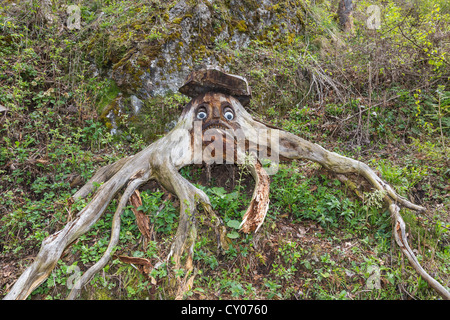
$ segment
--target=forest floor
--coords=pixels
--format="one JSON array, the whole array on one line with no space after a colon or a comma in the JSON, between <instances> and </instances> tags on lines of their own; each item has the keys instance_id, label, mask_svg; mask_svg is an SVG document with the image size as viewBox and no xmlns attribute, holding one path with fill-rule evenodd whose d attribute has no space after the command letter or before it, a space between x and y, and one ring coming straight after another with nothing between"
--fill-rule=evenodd
<instances>
[{"instance_id":1,"label":"forest floor","mask_svg":"<svg viewBox=\"0 0 450 320\"><path fill-rule=\"evenodd\" d=\"M379 31L368 31L355 21L355 33L350 35L332 29L344 44L339 51L329 31L334 22L327 15L321 23L310 19L304 33L282 44L256 39L237 53L221 42L220 49L233 59L232 73L245 76L252 88L253 99L248 109L254 116L333 151L366 163L403 196L428 210L419 214L403 208L401 213L406 223L410 245L425 270L446 287L450 289L450 103L448 41L435 41L440 34L448 32L449 6L443 1L435 1L431 11L426 1L413 12L394 1L387 1L391 15L385 15ZM181 169L182 175L207 193L215 210L225 221L231 246L224 254L219 253L214 232L203 214L198 215L199 232L194 252L195 275L191 288L184 293L184 299L339 299L434 300L440 298L412 268L395 244L389 212L376 192L360 177L353 177L358 183L356 193L319 165L305 160L281 164L278 172L271 177L270 208L263 226L256 234L242 234L235 228L253 193L254 181L245 169L232 165L213 166L208 180L204 166L192 166ZM112 105L119 89L110 78L92 75L92 57L84 51L95 35L84 34L78 40L71 32L45 23L38 5L32 10L10 4L0 10L0 296L4 296L37 254L43 239L61 229L69 219L85 205L83 201L68 205L68 199L101 167L139 151L165 132L159 129L144 137L140 132L145 123L124 120L119 134L113 135L98 110L98 105ZM178 200L152 181L140 189L144 208L152 224L152 240L145 245L130 207L124 211L119 244L110 263L87 284L82 293L82 299L174 299L175 293L172 284L185 274L183 269L174 270L171 261L165 261L177 227ZM30 299L65 299L78 271L83 272L100 258L108 245L112 218L117 201L113 201L102 218L84 235L67 248L49 278L30 295ZM166 116L157 128L162 128L176 116L187 100L181 94L171 93L164 97L154 97L145 102L145 108L157 115L162 107L171 112L172 118ZM126 1L109 5L94 1L83 5L83 14L94 17L103 11L112 17L116 6L127 6ZM150 274L143 273L134 265L121 262L120 256L148 258L153 268ZM409 14L399 23L402 12Z\"/></svg>"}]
</instances>

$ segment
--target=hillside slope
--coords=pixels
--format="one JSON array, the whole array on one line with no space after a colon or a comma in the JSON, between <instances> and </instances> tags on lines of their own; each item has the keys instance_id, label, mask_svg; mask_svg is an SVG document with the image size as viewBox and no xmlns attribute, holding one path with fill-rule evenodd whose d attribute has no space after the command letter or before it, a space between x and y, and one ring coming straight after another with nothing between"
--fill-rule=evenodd
<instances>
[{"instance_id":1,"label":"hillside slope","mask_svg":"<svg viewBox=\"0 0 450 320\"><path fill-rule=\"evenodd\" d=\"M339 30L336 2L224 0L202 1L80 1L73 12L60 2L32 1L5 1L0 11L0 292L2 298L36 254L43 239L58 230L82 208L84 203L67 204L67 200L102 166L137 152L169 130L189 99L176 91L191 70L210 63L247 78L254 94L248 109L255 117L370 165L403 196L429 209L425 214L401 212L408 225L411 245L424 268L444 285L450 287L450 172L449 167L450 97L449 38L450 6L444 1L419 1L416 7L399 1L359 2L353 11L353 33ZM241 235L234 228L251 196L253 181L247 172L235 166L213 166L209 180L203 167L184 168L181 174L204 189L227 224L232 247L223 255L217 254L214 234L205 222L194 251L197 274L191 289L185 293L185 299L436 299L440 298L410 267L393 242L389 215L376 194L362 180L356 192L328 172L309 161L282 165L277 175L272 176L271 205L265 224L256 235ZM153 240L144 246L131 209L124 213L117 255L148 258L155 267L149 276L116 258L83 290L84 299L172 299L175 295L168 284L183 270L173 270L165 260L177 225L177 199L168 195L159 185L150 184L141 190L145 209L153 224ZM68 249L50 277L31 295L31 299L61 299L65 297L76 270L84 271L102 255L109 241L113 203L103 219ZM377 30L366 23L376 10L367 10L370 5L380 8L380 24ZM80 29L70 27L79 12Z\"/></svg>"}]
</instances>

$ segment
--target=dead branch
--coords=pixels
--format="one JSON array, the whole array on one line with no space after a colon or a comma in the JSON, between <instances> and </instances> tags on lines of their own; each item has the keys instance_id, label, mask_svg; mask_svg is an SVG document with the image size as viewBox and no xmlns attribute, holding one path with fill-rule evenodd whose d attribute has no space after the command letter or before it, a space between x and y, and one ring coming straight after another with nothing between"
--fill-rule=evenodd
<instances>
[{"instance_id":1,"label":"dead branch","mask_svg":"<svg viewBox=\"0 0 450 320\"><path fill-rule=\"evenodd\" d=\"M112 223L111 239L109 244L106 250L100 260L87 270L79 280L75 284L73 288L68 297L68 300L72 300L77 297L82 287L100 270L108 263L113 252L114 247L118 244L120 232L120 217L128 201L131 196L139 186L148 181L151 172L145 172L142 176L130 182L122 196L120 200L113 218Z\"/></svg>"}]
</instances>

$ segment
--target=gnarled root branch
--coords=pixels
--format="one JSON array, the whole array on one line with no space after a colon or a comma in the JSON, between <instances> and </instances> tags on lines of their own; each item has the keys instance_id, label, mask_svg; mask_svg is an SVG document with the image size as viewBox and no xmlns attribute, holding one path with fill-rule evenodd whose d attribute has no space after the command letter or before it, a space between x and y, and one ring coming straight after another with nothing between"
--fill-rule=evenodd
<instances>
[{"instance_id":1,"label":"gnarled root branch","mask_svg":"<svg viewBox=\"0 0 450 320\"><path fill-rule=\"evenodd\" d=\"M145 174L131 181L127 187L120 200L115 213L112 221L112 225L111 238L108 246L101 259L98 261L84 273L82 277L75 283L67 299L71 300L75 299L78 295L82 287L100 270L108 263L112 254L114 247L118 244L120 231L120 217L129 199L134 192L139 186L148 181L151 172L146 172Z\"/></svg>"},{"instance_id":2,"label":"gnarled root branch","mask_svg":"<svg viewBox=\"0 0 450 320\"><path fill-rule=\"evenodd\" d=\"M289 159L307 159L319 163L327 169L339 174L356 173L362 176L370 182L372 186L378 190L386 193L384 200L389 206L390 213L394 223L394 233L396 242L415 270L421 275L423 279L445 299L450 299L450 293L438 282L429 275L421 266L408 244L405 229L405 224L400 214L400 206L420 212L426 211L424 207L416 205L412 203L400 196L386 183L376 175L374 171L365 164L359 161L339 155L333 152L328 151L318 145L286 132L280 132L280 155Z\"/></svg>"},{"instance_id":3,"label":"gnarled root branch","mask_svg":"<svg viewBox=\"0 0 450 320\"><path fill-rule=\"evenodd\" d=\"M437 281L428 274L423 268L420 264L413 252L409 246L407 239L405 228L405 224L400 214L400 209L394 201L388 199L387 201L389 204L389 209L391 216L394 221L394 234L396 242L402 252L407 258L410 263L413 267L428 284L442 297L447 300L450 300L450 293Z\"/></svg>"},{"instance_id":4,"label":"gnarled root branch","mask_svg":"<svg viewBox=\"0 0 450 320\"><path fill-rule=\"evenodd\" d=\"M197 234L196 222L195 218L198 210L196 205L200 205L215 223L215 230L217 235L219 247L226 249L228 245L224 238L225 230L221 219L213 212L208 196L201 190L197 188L183 177L173 168L169 168L160 172L165 176L160 177L159 181L163 183L169 190L173 190L179 199L180 203L180 211L179 224L168 258L173 258L177 269L181 264L181 257L184 251L188 249L188 256L186 260L186 270L191 271L193 267L192 263L193 259L193 251Z\"/></svg>"},{"instance_id":5,"label":"gnarled root branch","mask_svg":"<svg viewBox=\"0 0 450 320\"><path fill-rule=\"evenodd\" d=\"M191 163L192 159L192 151L190 147L190 139L183 127L187 123L180 121L182 129L173 131L137 154L120 160L102 168L72 197L70 203L82 199L95 192L93 198L83 210L79 212L73 220L67 223L64 229L50 236L43 241L40 251L34 261L18 279L4 299L24 299L38 286L46 279L60 258L65 248L90 229L102 215L115 195L129 182L121 198L113 219L111 239L107 249L102 258L88 270L84 274L75 285L68 298L73 299L77 297L79 291L88 280L109 261L112 252L119 239L120 225L120 215L134 191L142 184L151 179L156 179L168 190L177 195L180 201L180 213L179 226L168 258L173 258L177 266L180 266L183 252L187 249L188 255L185 268L190 272L193 268L193 252L197 231L195 220L198 205L202 206L214 221L219 247L226 249L228 244L225 238L226 231L221 219L213 212L208 196L177 173L180 168ZM102 185L95 191L97 184ZM189 283L188 279L184 282Z\"/></svg>"},{"instance_id":6,"label":"gnarled root branch","mask_svg":"<svg viewBox=\"0 0 450 320\"><path fill-rule=\"evenodd\" d=\"M43 242L40 250L34 261L19 278L4 299L24 299L38 286L46 279L55 266L65 248L79 237L90 229L90 227L98 221L114 196L120 189L124 183L141 175L147 176L149 173L148 169L144 171L144 166L138 166L132 161L128 161L126 166L121 166L121 171L115 174L104 184L99 189L91 201L81 212L77 214L76 218L68 223L65 228L46 238ZM108 176L110 174L109 170L117 168L115 166L111 166L102 171ZM135 186L136 182L129 184ZM78 197L88 196L83 194Z\"/></svg>"}]
</instances>

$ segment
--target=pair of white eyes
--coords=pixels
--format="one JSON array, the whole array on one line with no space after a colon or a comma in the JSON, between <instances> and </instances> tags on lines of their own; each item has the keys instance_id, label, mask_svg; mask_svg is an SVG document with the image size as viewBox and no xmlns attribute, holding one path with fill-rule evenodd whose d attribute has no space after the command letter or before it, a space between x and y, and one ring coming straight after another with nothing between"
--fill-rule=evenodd
<instances>
[{"instance_id":1,"label":"pair of white eyes","mask_svg":"<svg viewBox=\"0 0 450 320\"><path fill-rule=\"evenodd\" d=\"M234 116L233 112L229 111L227 111L224 113L224 117L228 120L230 121L233 120ZM206 119L207 115L208 114L204 111L199 111L197 115L197 118L201 120Z\"/></svg>"}]
</instances>

